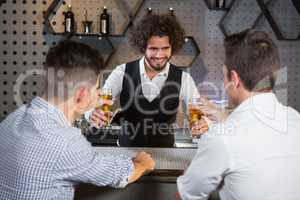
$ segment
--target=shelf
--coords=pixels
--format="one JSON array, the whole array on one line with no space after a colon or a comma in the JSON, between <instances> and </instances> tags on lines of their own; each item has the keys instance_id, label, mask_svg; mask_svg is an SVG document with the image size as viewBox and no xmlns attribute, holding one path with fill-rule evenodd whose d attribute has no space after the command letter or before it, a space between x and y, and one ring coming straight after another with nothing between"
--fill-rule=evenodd
<instances>
[{"instance_id":1,"label":"shelf","mask_svg":"<svg viewBox=\"0 0 300 200\"><path fill-rule=\"evenodd\" d=\"M109 62L112 56L115 52L115 49L111 41L108 37L103 37L99 38L98 36L90 37L81 37L80 34L73 34L75 35L71 35L68 39L74 41L86 44L98 50L102 56L104 60L104 64L107 65Z\"/></svg>"},{"instance_id":2,"label":"shelf","mask_svg":"<svg viewBox=\"0 0 300 200\"><path fill-rule=\"evenodd\" d=\"M145 0L140 0L133 6L128 4L128 2L124 0L123 1L117 0L113 1L119 9L117 10L122 10L128 18L121 32L117 34L113 34L103 35L96 33L88 34L80 33L64 33L62 29L62 23L63 18L62 12L63 12L62 8L66 5L66 1L60 0L53 0L52 2L46 11L44 15L45 23L45 32L54 35L62 36L65 38L63 39L79 40L82 42L88 41L93 44L90 40L100 40L105 39L105 43L106 41L110 47L109 54L107 59L105 59L106 65L115 52L115 50L111 41L110 38L120 38L125 37L125 34L130 26L132 25L138 13L142 8L144 4ZM200 54L200 50L198 45L195 40L192 36L187 36L186 39L187 40L183 47L179 52L181 54L177 54L177 58L184 58L182 59L177 59L180 60L180 66L187 66L185 67L191 66ZM56 15L60 16L60 21L56 21L52 19ZM98 46L97 50L102 50L102 48ZM60 26L60 31L55 27ZM176 59L176 55L175 56L175 61ZM73 11L74 13L77 11Z\"/></svg>"},{"instance_id":3,"label":"shelf","mask_svg":"<svg viewBox=\"0 0 300 200\"><path fill-rule=\"evenodd\" d=\"M114 35L110 34L106 35L96 34L89 34L77 33L73 34L75 33L58 33L54 32L51 34L55 35L70 36L75 37L73 36L78 37L102 37L100 38L108 37L106 38L113 37L125 37L122 35Z\"/></svg>"},{"instance_id":4,"label":"shelf","mask_svg":"<svg viewBox=\"0 0 300 200\"><path fill-rule=\"evenodd\" d=\"M105 5L103 1L102 5L95 1L94 2L86 3L79 1L72 1L72 7L73 12L75 16L75 24L76 34L80 34L83 36L83 31L82 21L86 20L84 14L87 9L88 13L88 19L93 21L92 27L92 31L91 36L96 35L100 32L99 27L100 22L99 20L99 16L101 12L101 8ZM130 17L124 6L125 5L123 1L115 0L107 3L111 8L113 5L114 12L112 16L110 12L110 30L111 34L107 37L123 36L127 30L130 23L132 19ZM65 12L65 5L71 2L66 0L53 0L44 15L45 23L47 28L47 32L57 34L63 34L64 30L64 19L63 12ZM119 24L116 25L114 24L117 19ZM107 11L112 12L112 8Z\"/></svg>"},{"instance_id":5,"label":"shelf","mask_svg":"<svg viewBox=\"0 0 300 200\"><path fill-rule=\"evenodd\" d=\"M60 0L53 0L52 2L44 14L45 24L44 31L53 35L63 36L65 40L66 39L75 40L80 40L80 42L86 43L96 47L102 54L104 58L105 65L107 65L112 56L115 52L114 46L109 38L113 38L124 37L125 34L128 28L144 3L145 0L140 0L135 6L137 7L131 12L128 11L128 5L123 1L113 1L119 9L123 16L127 17L124 25L122 25L122 30L117 34L113 34L103 35L96 33L88 34L80 33L68 33L60 32L56 31L53 25L60 24L64 23L61 21L57 23L56 21L54 22L50 20L57 14L57 10L66 5L66 1ZM95 39L99 40L103 40L106 45L108 49L103 48L103 46L96 46ZM120 18L126 18L122 17Z\"/></svg>"},{"instance_id":6,"label":"shelf","mask_svg":"<svg viewBox=\"0 0 300 200\"><path fill-rule=\"evenodd\" d=\"M209 10L218 11L227 11L227 12L231 9L229 8L213 8Z\"/></svg>"}]
</instances>

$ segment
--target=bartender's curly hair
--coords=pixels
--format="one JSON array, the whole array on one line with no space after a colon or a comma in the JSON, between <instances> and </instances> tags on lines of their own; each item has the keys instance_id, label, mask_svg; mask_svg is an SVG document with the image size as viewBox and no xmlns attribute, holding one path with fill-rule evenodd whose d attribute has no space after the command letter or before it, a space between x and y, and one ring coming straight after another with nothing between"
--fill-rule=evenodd
<instances>
[{"instance_id":1,"label":"bartender's curly hair","mask_svg":"<svg viewBox=\"0 0 300 200\"><path fill-rule=\"evenodd\" d=\"M129 41L131 44L133 46L142 53L145 53L146 48L148 40L153 36L169 36L170 43L172 47L172 51L173 53L179 50L183 46L184 42L184 34L185 34L183 29L177 20L176 17L168 14L164 14L160 15L156 14L149 14L144 16L142 20L133 29L129 37Z\"/></svg>"}]
</instances>

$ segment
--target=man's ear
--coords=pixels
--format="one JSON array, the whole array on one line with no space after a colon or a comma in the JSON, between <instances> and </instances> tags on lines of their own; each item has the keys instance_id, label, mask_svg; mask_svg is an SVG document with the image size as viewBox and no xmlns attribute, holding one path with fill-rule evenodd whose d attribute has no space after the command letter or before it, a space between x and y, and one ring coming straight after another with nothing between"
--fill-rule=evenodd
<instances>
[{"instance_id":1,"label":"man's ear","mask_svg":"<svg viewBox=\"0 0 300 200\"><path fill-rule=\"evenodd\" d=\"M242 83L239 75L235 70L233 70L229 73L231 73L231 81L236 88L240 87Z\"/></svg>"},{"instance_id":2,"label":"man's ear","mask_svg":"<svg viewBox=\"0 0 300 200\"><path fill-rule=\"evenodd\" d=\"M85 109L90 103L91 92L89 87L85 86L81 86L77 88L75 92L74 99L74 103L78 110L79 109Z\"/></svg>"}]
</instances>

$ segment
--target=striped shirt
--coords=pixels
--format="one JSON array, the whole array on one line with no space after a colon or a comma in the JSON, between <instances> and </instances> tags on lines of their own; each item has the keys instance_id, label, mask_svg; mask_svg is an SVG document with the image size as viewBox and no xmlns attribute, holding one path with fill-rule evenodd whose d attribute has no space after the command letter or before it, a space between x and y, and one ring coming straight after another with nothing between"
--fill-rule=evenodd
<instances>
[{"instance_id":1,"label":"striped shirt","mask_svg":"<svg viewBox=\"0 0 300 200\"><path fill-rule=\"evenodd\" d=\"M43 200L48 199L74 199L74 186L78 183L82 182L94 184L100 186L125 187L128 179L131 175L133 171L133 164L130 157L123 155L118 155L102 154L91 147L90 143L81 134L79 129L72 127L61 111L38 96L28 105L19 108L0 123L0 133L1 137L0 142L0 199L39 199Z\"/></svg>"}]
</instances>

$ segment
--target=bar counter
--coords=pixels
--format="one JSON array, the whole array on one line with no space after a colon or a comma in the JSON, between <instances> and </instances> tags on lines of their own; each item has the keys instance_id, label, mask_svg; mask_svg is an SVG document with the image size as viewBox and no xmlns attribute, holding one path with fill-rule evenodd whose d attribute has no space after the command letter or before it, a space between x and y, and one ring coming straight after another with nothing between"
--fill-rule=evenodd
<instances>
[{"instance_id":1,"label":"bar counter","mask_svg":"<svg viewBox=\"0 0 300 200\"><path fill-rule=\"evenodd\" d=\"M157 199L161 200L170 199L175 199L175 194L177 190L176 183L177 177L181 175L187 167L196 153L197 149L193 148L155 148L111 147L93 147L98 151L102 153L119 154L125 154L131 157L135 156L137 152L144 151L151 154L151 156L155 159L156 163L155 170L152 172L144 176L136 182L128 185L128 186L122 189L116 189L108 187L101 187L85 184L79 185L76 190L75 199L93 200L98 199L121 200L149 200L153 200Z\"/></svg>"}]
</instances>

